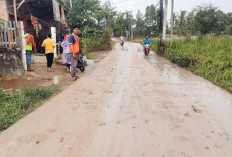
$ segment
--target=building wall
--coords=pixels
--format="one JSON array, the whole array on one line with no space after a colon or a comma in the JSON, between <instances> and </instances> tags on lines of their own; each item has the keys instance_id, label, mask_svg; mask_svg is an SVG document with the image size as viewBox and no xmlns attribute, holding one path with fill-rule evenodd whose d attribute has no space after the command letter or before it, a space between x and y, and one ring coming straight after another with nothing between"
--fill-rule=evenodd
<instances>
[{"instance_id":1,"label":"building wall","mask_svg":"<svg viewBox=\"0 0 232 157\"><path fill-rule=\"evenodd\" d=\"M0 19L4 19L3 4L3 1L0 1Z\"/></svg>"},{"instance_id":2,"label":"building wall","mask_svg":"<svg viewBox=\"0 0 232 157\"><path fill-rule=\"evenodd\" d=\"M0 0L0 19L2 19L6 21L8 20L8 15L7 17L8 12L7 14L6 0Z\"/></svg>"},{"instance_id":3,"label":"building wall","mask_svg":"<svg viewBox=\"0 0 232 157\"><path fill-rule=\"evenodd\" d=\"M25 74L24 65L23 67L22 51L20 50L14 49L0 48L0 76L4 77L5 76L20 76L24 74Z\"/></svg>"}]
</instances>

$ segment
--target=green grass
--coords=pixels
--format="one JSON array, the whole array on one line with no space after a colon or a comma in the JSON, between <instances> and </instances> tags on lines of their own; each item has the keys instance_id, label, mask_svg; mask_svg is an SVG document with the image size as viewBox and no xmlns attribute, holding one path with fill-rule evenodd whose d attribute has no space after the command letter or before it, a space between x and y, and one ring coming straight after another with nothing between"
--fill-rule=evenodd
<instances>
[{"instance_id":1,"label":"green grass","mask_svg":"<svg viewBox=\"0 0 232 157\"><path fill-rule=\"evenodd\" d=\"M180 65L180 66L188 68L196 74L226 89L232 93L232 37L216 37L206 36L204 37L200 37L196 40L188 38L182 39L178 39L174 40L172 45L169 41L165 43L165 54L162 55L167 58L173 62ZM154 39L152 42L151 49L157 52L157 43L158 41Z\"/></svg>"},{"instance_id":2,"label":"green grass","mask_svg":"<svg viewBox=\"0 0 232 157\"><path fill-rule=\"evenodd\" d=\"M92 54L87 54L86 58L89 59L95 59L95 56Z\"/></svg>"},{"instance_id":3,"label":"green grass","mask_svg":"<svg viewBox=\"0 0 232 157\"><path fill-rule=\"evenodd\" d=\"M110 42L103 42L105 41L101 38L86 38L81 40L80 41L80 50L82 54L88 54L90 52L98 51L107 50L111 50L112 47L112 43Z\"/></svg>"},{"instance_id":4,"label":"green grass","mask_svg":"<svg viewBox=\"0 0 232 157\"><path fill-rule=\"evenodd\" d=\"M36 109L40 106L41 102L41 101L45 100L58 90L58 88L56 87L49 87L45 88L35 87L32 87L24 89L23 90L17 93L11 94L5 94L0 88L0 132L6 129L16 122L17 121Z\"/></svg>"}]
</instances>

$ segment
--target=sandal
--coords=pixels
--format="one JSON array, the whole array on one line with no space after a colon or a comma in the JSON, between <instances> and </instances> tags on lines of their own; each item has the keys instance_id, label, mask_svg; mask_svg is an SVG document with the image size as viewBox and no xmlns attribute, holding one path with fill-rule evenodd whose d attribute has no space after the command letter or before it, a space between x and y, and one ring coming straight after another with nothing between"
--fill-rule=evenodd
<instances>
[{"instance_id":1,"label":"sandal","mask_svg":"<svg viewBox=\"0 0 232 157\"><path fill-rule=\"evenodd\" d=\"M75 80L74 78L75 82L78 78L79 79L81 78L79 76L75 76Z\"/></svg>"}]
</instances>

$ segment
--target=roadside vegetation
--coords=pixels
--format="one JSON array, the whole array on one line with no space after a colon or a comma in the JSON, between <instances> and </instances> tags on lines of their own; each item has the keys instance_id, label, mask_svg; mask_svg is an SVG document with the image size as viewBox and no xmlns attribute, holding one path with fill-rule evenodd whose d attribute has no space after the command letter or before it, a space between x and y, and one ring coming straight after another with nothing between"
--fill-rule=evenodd
<instances>
[{"instance_id":1,"label":"roadside vegetation","mask_svg":"<svg viewBox=\"0 0 232 157\"><path fill-rule=\"evenodd\" d=\"M0 88L0 132L6 129L16 122L20 119L24 117L28 114L33 111L41 105L41 102L47 99L52 96L52 95L58 91L58 87L47 87L45 88L35 87L24 88L23 90L16 93L10 94L5 94Z\"/></svg>"},{"instance_id":2,"label":"roadside vegetation","mask_svg":"<svg viewBox=\"0 0 232 157\"><path fill-rule=\"evenodd\" d=\"M70 10L67 17L69 26L77 25L80 29L80 31L79 35L81 40L80 41L80 50L82 54L87 55L88 55L89 52L105 50L110 50L112 47L112 42L109 37L111 37L113 32L116 32L116 22L117 24L116 20L118 15L116 11L112 8L110 3L106 2L104 5L100 5L100 1L96 0L87 0L85 1L73 0L73 6ZM69 0L63 0L65 2L67 6L71 5Z\"/></svg>"},{"instance_id":3,"label":"roadside vegetation","mask_svg":"<svg viewBox=\"0 0 232 157\"><path fill-rule=\"evenodd\" d=\"M104 28L101 37L91 36L87 34L87 36L85 33L84 37L82 34L84 33L81 33L82 39L81 37L80 44L80 50L82 54L88 54L89 52L98 51L107 50L111 50L112 48L112 42L110 38L110 37L112 33L112 29L110 28Z\"/></svg>"},{"instance_id":4,"label":"roadside vegetation","mask_svg":"<svg viewBox=\"0 0 232 157\"><path fill-rule=\"evenodd\" d=\"M231 92L232 92L232 36L224 37L201 36L196 39L187 38L181 39L175 39L172 44L169 42L165 42L165 53L162 55L172 61L172 62L189 69L198 75L226 89ZM156 52L157 52L158 39L153 39L152 42L151 49Z\"/></svg>"},{"instance_id":5,"label":"roadside vegetation","mask_svg":"<svg viewBox=\"0 0 232 157\"><path fill-rule=\"evenodd\" d=\"M186 37L196 36L209 35L213 36L228 35L232 35L232 12L226 13L216 7L215 7L210 4L203 4L205 5L198 6L189 12L183 10L179 12L174 12L174 35L179 37L188 36ZM144 37L147 35L150 37L154 38L159 36L159 8L154 8L156 6L152 5L147 7L144 14L139 10L136 16L135 23L134 34L136 34L140 37ZM167 34L170 34L170 26L167 29Z\"/></svg>"},{"instance_id":6,"label":"roadside vegetation","mask_svg":"<svg viewBox=\"0 0 232 157\"><path fill-rule=\"evenodd\" d=\"M175 38L172 45L168 37L161 47L158 47L159 27L159 11L152 5L147 7L144 16L139 10L136 17L136 25L135 32L141 37L147 36L152 37L151 48L152 50L165 57L174 63L186 68L219 86L220 86L232 92L232 13L225 13L214 6L205 4L197 7L189 12L183 10L179 13L174 13L174 34ZM170 36L170 27L167 30L167 35Z\"/></svg>"}]
</instances>

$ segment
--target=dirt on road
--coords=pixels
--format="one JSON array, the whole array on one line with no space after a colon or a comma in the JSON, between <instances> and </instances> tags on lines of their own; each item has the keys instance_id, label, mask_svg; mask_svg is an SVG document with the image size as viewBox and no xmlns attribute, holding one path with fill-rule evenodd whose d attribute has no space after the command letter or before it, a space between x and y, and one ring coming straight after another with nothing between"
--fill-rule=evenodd
<instances>
[{"instance_id":1,"label":"dirt on road","mask_svg":"<svg viewBox=\"0 0 232 157\"><path fill-rule=\"evenodd\" d=\"M61 89L65 88L71 84L73 83L70 73L66 72L66 66L63 64L61 59L56 62L54 62L53 66L54 72L48 72L47 69L47 64L46 57L43 55L33 55L32 58L32 66L35 71L31 72L27 72L24 76L14 77L0 77L0 88L3 89L3 92L8 93L13 93L22 89L26 87L36 86L49 87L54 85L58 85L62 87ZM77 75L81 77L85 76L91 73L100 61L105 58L108 54L108 51L101 51L97 52L92 52L88 54L93 58L87 60L87 65L85 73L83 73L79 71Z\"/></svg>"},{"instance_id":2,"label":"dirt on road","mask_svg":"<svg viewBox=\"0 0 232 157\"><path fill-rule=\"evenodd\" d=\"M105 59L101 61L96 69L90 74L82 78L67 88L51 100L29 115L5 131L0 136L0 157L37 157L230 157L232 153L232 98L231 94L203 79L187 71L152 53L147 57L143 57L141 44L133 43L125 43L125 47L122 51L118 42L115 47Z\"/></svg>"}]
</instances>

